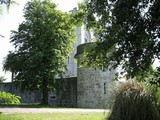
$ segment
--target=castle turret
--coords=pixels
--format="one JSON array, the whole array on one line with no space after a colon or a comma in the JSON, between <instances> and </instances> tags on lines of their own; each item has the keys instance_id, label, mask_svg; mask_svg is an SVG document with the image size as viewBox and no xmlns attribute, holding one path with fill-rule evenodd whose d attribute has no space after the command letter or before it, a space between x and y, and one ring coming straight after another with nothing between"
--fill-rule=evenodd
<instances>
[{"instance_id":1,"label":"castle turret","mask_svg":"<svg viewBox=\"0 0 160 120\"><path fill-rule=\"evenodd\" d=\"M83 53L85 48L89 46L90 47L95 47L95 44L91 43L84 43L86 44L79 45L77 49L77 52L76 57L78 65L77 76L77 107L92 108L102 108L106 107L107 102L109 98L108 90L110 82L110 81L114 79L115 71L116 70L108 70L104 72L98 69L96 69L90 66L86 67L80 67L79 64L79 60L82 59L83 59Z\"/></svg>"}]
</instances>

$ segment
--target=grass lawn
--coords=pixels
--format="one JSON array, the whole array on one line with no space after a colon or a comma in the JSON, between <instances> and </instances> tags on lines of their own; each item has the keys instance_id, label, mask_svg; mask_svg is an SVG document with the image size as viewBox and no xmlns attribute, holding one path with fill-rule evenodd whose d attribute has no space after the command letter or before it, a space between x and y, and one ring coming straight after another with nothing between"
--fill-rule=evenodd
<instances>
[{"instance_id":1,"label":"grass lawn","mask_svg":"<svg viewBox=\"0 0 160 120\"><path fill-rule=\"evenodd\" d=\"M104 120L104 119L106 115L107 114L101 113L51 113L53 114L46 113L48 114L44 113L46 114L42 113L44 114L40 113L42 114L0 114L0 120Z\"/></svg>"}]
</instances>

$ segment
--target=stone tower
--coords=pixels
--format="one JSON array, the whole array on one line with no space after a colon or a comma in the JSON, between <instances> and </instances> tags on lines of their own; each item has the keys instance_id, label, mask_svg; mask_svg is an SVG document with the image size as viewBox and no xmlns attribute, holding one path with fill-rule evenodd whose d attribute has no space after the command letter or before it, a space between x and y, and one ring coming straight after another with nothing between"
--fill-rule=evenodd
<instances>
[{"instance_id":1,"label":"stone tower","mask_svg":"<svg viewBox=\"0 0 160 120\"><path fill-rule=\"evenodd\" d=\"M114 79L115 71L116 70L108 70L104 72L98 69L92 68L91 66L87 67L79 67L79 65L78 64L77 77L77 107L92 108L105 108L109 99L109 93L108 89L109 87L110 81ZM82 44L77 47L77 52L76 57L77 61L80 61L78 60L84 56L82 55L85 48L85 47L89 46L93 46L95 44L91 43L84 43L86 44Z\"/></svg>"},{"instance_id":2,"label":"stone tower","mask_svg":"<svg viewBox=\"0 0 160 120\"><path fill-rule=\"evenodd\" d=\"M71 57L66 60L67 64L67 70L63 75L64 78L77 77L77 65L76 61L74 57L77 52L77 47L82 44L91 42L91 39L94 38L93 33L91 30L86 31L85 28L85 27L83 24L82 26L78 26L75 31L74 34L75 32L76 40L74 46L73 44L74 49L71 55ZM74 9L69 12L72 12L73 16L76 12L77 10L75 7Z\"/></svg>"},{"instance_id":3,"label":"stone tower","mask_svg":"<svg viewBox=\"0 0 160 120\"><path fill-rule=\"evenodd\" d=\"M101 70L92 68L91 66L87 68L79 68L78 64L77 64L80 57L83 57L82 54L85 47L89 45L92 45L91 40L93 38L94 38L92 30L90 30L86 31L84 25L83 25L76 28L75 34L77 37L76 42L74 45L74 50L72 53L70 58L68 58L67 63L67 71L63 75L64 78L68 78L77 77L77 107L92 108L102 108L105 106L106 102L108 99L108 88L110 81L114 78L115 70L103 72ZM75 8L71 11L73 15L74 15L76 11L76 8ZM76 63L75 56L76 55L77 62Z\"/></svg>"}]
</instances>

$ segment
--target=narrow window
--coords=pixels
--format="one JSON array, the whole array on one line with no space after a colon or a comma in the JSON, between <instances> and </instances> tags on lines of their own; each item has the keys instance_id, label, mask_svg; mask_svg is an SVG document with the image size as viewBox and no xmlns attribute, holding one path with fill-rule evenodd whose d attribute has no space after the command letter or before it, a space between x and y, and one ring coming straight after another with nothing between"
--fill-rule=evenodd
<instances>
[{"instance_id":1,"label":"narrow window","mask_svg":"<svg viewBox=\"0 0 160 120\"><path fill-rule=\"evenodd\" d=\"M106 94L106 83L104 83L104 94Z\"/></svg>"},{"instance_id":2,"label":"narrow window","mask_svg":"<svg viewBox=\"0 0 160 120\"><path fill-rule=\"evenodd\" d=\"M87 43L87 39L85 37L85 43Z\"/></svg>"}]
</instances>

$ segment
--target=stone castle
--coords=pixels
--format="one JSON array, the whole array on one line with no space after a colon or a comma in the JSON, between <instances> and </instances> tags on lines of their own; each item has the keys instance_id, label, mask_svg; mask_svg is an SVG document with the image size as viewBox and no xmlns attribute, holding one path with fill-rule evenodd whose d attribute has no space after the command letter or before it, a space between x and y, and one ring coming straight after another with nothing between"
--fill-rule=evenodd
<instances>
[{"instance_id":1,"label":"stone castle","mask_svg":"<svg viewBox=\"0 0 160 120\"><path fill-rule=\"evenodd\" d=\"M91 40L94 36L93 37L93 32L90 30L86 31L84 25L81 26L76 28L75 34L77 37L76 42L74 45L74 51L72 52L71 57L67 59L67 69L66 73L63 74L63 79L57 78L56 83L57 81L57 86L56 90L50 91L49 96L49 101L48 101L51 106L75 107L90 108L103 108L106 106L106 102L109 98L108 92L108 88L111 80L114 79L115 70L107 71L103 72L97 69L93 69L92 67L83 68L79 68L77 63L75 59L75 54L76 56L77 62L80 56L81 58L81 55L85 46L90 45ZM37 103L41 102L42 95L42 91L20 91L20 88L17 88L12 82L10 83L1 83L0 86L0 90L1 90L15 94L19 96L21 96L22 103ZM76 12L76 8L75 8L71 11L73 14Z\"/></svg>"}]
</instances>

